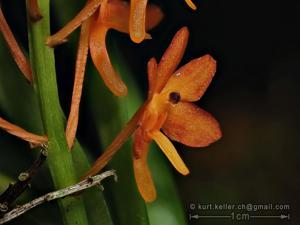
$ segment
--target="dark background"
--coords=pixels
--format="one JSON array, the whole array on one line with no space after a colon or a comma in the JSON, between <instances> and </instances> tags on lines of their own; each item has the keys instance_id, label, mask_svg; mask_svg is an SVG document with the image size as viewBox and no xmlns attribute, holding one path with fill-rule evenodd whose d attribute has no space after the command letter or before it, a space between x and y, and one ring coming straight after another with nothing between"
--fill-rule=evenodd
<instances>
[{"instance_id":1,"label":"dark background","mask_svg":"<svg viewBox=\"0 0 300 225\"><path fill-rule=\"evenodd\" d=\"M175 173L179 189L187 214L229 215L232 211L204 211L190 209L190 203L203 204L209 203L216 204L237 204L241 203L263 204L276 203L289 204L290 210L248 212L252 215L271 215L290 214L290 220L285 224L299 224L300 194L299 170L300 100L299 96L300 80L300 36L299 32L300 22L300 2L294 1L239 1L199 0L195 2L198 7L197 11L190 10L183 0L156 1L165 13L165 20L152 32L153 40L137 45L131 42L127 36L113 31L109 34L117 37L119 45L145 95L147 86L145 78L147 60L153 56L159 59L175 32L182 26L188 26L190 33L190 40L182 64L205 54L210 54L217 60L218 66L214 80L203 98L199 101L199 105L214 115L221 124L223 135L221 140L207 148L199 149L188 149L180 145L176 146L192 172L186 178ZM58 47L57 57L58 76L62 106L67 114L70 102L72 85L72 73L64 73L74 69L74 59L67 57L65 47ZM9 24L24 24L24 26L12 26L19 40L26 46L26 29L24 13L17 7L6 7L8 1L2 1ZM83 99L79 131L79 138L83 143L91 148L96 145L90 131L93 127L88 118L88 114L85 110L85 100ZM190 224L284 224L280 219L254 219L242 222L224 219L191 220ZM22 4L22 1L14 1L14 4Z\"/></svg>"}]
</instances>

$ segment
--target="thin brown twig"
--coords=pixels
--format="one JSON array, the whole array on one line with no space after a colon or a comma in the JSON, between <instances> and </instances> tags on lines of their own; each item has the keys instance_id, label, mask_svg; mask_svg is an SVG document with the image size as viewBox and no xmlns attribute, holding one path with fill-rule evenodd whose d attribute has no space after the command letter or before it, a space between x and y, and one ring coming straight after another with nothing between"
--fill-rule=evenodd
<instances>
[{"instance_id":1,"label":"thin brown twig","mask_svg":"<svg viewBox=\"0 0 300 225\"><path fill-rule=\"evenodd\" d=\"M32 72L31 67L29 62L23 53L16 40L4 16L1 7L0 8L0 32L2 33L7 44L16 63L21 71L29 82L32 83Z\"/></svg>"},{"instance_id":2,"label":"thin brown twig","mask_svg":"<svg viewBox=\"0 0 300 225\"><path fill-rule=\"evenodd\" d=\"M33 146L35 147L40 146L44 144L48 141L48 138L45 136L40 136L27 131L24 129L18 126L7 121L0 117L0 128L4 129L7 132L24 140L28 142Z\"/></svg>"},{"instance_id":3,"label":"thin brown twig","mask_svg":"<svg viewBox=\"0 0 300 225\"><path fill-rule=\"evenodd\" d=\"M48 154L47 150L47 146L45 144L40 152L39 156L34 162L30 168L25 172L20 173L18 177L18 181L14 184L9 184L8 188L0 195L0 214L6 213L9 209L12 203L28 188L32 179L38 171L46 159Z\"/></svg>"},{"instance_id":4,"label":"thin brown twig","mask_svg":"<svg viewBox=\"0 0 300 225\"><path fill-rule=\"evenodd\" d=\"M99 185L103 191L103 188L100 183L102 180L110 176L114 176L116 182L117 180L116 172L113 170L109 170L93 177L90 177L76 184L63 189L58 190L47 194L42 196L35 199L30 202L16 208L5 214L4 214L2 218L0 216L0 224L3 224L10 221L15 218L23 214L29 210L41 204L57 199L62 198L66 196L72 195L76 193L80 192L94 186Z\"/></svg>"}]
</instances>

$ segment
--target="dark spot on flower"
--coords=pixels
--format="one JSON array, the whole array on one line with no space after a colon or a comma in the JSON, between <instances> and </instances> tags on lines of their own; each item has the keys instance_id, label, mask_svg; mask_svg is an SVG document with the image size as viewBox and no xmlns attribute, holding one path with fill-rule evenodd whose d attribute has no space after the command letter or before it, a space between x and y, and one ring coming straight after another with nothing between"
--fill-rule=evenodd
<instances>
[{"instance_id":1,"label":"dark spot on flower","mask_svg":"<svg viewBox=\"0 0 300 225\"><path fill-rule=\"evenodd\" d=\"M171 92L169 95L169 102L173 103L171 104L176 104L180 101L181 97L179 92Z\"/></svg>"}]
</instances>

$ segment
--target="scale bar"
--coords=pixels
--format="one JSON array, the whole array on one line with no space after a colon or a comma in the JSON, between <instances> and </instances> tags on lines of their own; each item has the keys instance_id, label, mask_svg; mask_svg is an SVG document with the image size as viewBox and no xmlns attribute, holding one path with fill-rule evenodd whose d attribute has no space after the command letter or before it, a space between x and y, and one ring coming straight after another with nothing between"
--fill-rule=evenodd
<instances>
[{"instance_id":1,"label":"scale bar","mask_svg":"<svg viewBox=\"0 0 300 225\"><path fill-rule=\"evenodd\" d=\"M189 218L190 220L195 219L219 219L219 218L236 220L240 220L243 218L236 218L235 216L231 215L202 215L194 214L196 215L189 214ZM257 215L241 214L236 214L241 216L242 215L245 217L244 219L248 218L253 219L281 219L281 220L285 219L289 220L290 218L290 214L284 215L286 214L276 215Z\"/></svg>"},{"instance_id":2,"label":"scale bar","mask_svg":"<svg viewBox=\"0 0 300 225\"><path fill-rule=\"evenodd\" d=\"M290 217L290 214L285 215L283 214L279 215L251 215L250 218L263 218L261 219L268 218L273 218L288 219L289 221Z\"/></svg>"},{"instance_id":3,"label":"scale bar","mask_svg":"<svg viewBox=\"0 0 300 225\"><path fill-rule=\"evenodd\" d=\"M227 215L199 215L195 214L197 215L190 215L192 214L189 215L190 219L195 218L193 219L208 218L231 218L231 216Z\"/></svg>"}]
</instances>

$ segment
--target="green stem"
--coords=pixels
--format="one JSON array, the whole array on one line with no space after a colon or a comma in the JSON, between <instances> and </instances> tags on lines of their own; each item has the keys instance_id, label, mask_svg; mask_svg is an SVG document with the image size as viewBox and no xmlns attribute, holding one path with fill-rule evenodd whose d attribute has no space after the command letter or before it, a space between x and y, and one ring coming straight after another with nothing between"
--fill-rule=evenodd
<instances>
[{"instance_id":1,"label":"green stem","mask_svg":"<svg viewBox=\"0 0 300 225\"><path fill-rule=\"evenodd\" d=\"M34 73L34 84L39 97L42 119L44 128L49 140L49 150L48 163L52 178L56 189L60 189L73 184L77 181L75 167L71 155L68 151L67 144L65 138L64 125L64 121L60 106L57 87L54 54L53 50L45 46L45 42L46 38L50 33L49 4L49 0L40 0L38 1L43 18L41 21L34 23L29 21L29 35L30 57L31 62ZM59 203L65 224L70 225L74 225L78 224L83 225L88 224L87 218L83 202L81 197L67 197L67 198L60 200Z\"/></svg>"}]
</instances>

